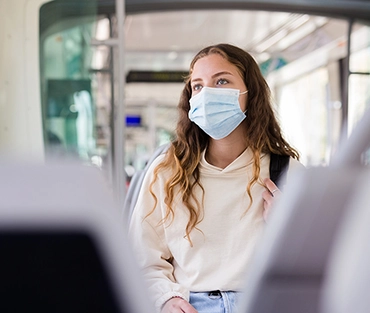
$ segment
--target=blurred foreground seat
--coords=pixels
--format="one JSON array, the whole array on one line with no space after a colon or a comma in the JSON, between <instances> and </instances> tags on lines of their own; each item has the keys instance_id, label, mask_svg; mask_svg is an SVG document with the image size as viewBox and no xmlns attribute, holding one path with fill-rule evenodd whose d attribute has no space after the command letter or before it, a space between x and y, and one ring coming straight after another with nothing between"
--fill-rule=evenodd
<instances>
[{"instance_id":1,"label":"blurred foreground seat","mask_svg":"<svg viewBox=\"0 0 370 313\"><path fill-rule=\"evenodd\" d=\"M263 237L257 250L246 279L247 283L245 299L241 313L319 313L319 302L328 259L330 255L333 242L336 236L342 220L352 200L354 193L365 176L370 176L369 172L362 169L343 169L339 171L326 168L314 168L298 174L285 188L286 193L274 209L276 214L272 214Z\"/></svg>"},{"instance_id":2,"label":"blurred foreground seat","mask_svg":"<svg viewBox=\"0 0 370 313\"><path fill-rule=\"evenodd\" d=\"M245 296L241 302L240 313L313 313L322 312L320 303L324 296L323 289L329 265L337 238L358 194L358 189L363 188L369 189L370 179L370 172L368 168L360 165L360 157L370 144L370 111L368 111L340 152L337 158L333 160L332 165L326 168L313 168L297 173L288 183L280 200L274 208L264 234L248 272L246 279ZM369 247L368 239L370 234L367 229L367 237L356 237L361 245ZM327 311L324 313L355 312L365 312L346 306L347 310L333 311ZM361 269L366 272L367 286L369 286L369 272L363 264ZM369 206L364 199L362 210L369 210ZM340 266L336 266L333 276L340 274ZM361 282L362 278L351 276L354 281ZM326 293L335 283L327 284ZM365 191L366 195L368 204L370 194ZM355 225L351 230L355 232ZM366 312L370 312L369 305ZM335 281L339 283L340 277ZM346 253L343 249L342 256Z\"/></svg>"},{"instance_id":3,"label":"blurred foreground seat","mask_svg":"<svg viewBox=\"0 0 370 313\"><path fill-rule=\"evenodd\" d=\"M148 305L147 296L127 241L120 212L100 171L94 168L71 165L9 165L0 167L0 249L1 253L0 264L0 312L25 313L23 312L74 313L104 312L137 313L153 312Z\"/></svg>"},{"instance_id":4,"label":"blurred foreground seat","mask_svg":"<svg viewBox=\"0 0 370 313\"><path fill-rule=\"evenodd\" d=\"M370 181L370 176L367 176L360 184L351 204L351 209L347 212L337 237L333 245L332 253L329 259L327 268L327 274L324 283L321 311L323 313L346 313L350 312L363 313L370 313L370 245L369 241L370 237L370 195L369 191Z\"/></svg>"}]
</instances>

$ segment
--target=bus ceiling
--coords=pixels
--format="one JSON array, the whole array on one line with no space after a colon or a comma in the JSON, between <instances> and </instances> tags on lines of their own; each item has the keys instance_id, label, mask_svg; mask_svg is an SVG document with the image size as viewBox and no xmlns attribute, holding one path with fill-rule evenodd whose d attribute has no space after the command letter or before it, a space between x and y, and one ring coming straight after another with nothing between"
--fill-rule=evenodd
<instances>
[{"instance_id":1,"label":"bus ceiling","mask_svg":"<svg viewBox=\"0 0 370 313\"><path fill-rule=\"evenodd\" d=\"M369 20L369 16L370 10L368 0L312 0L308 1L302 0L234 0L227 1L223 0L179 0L175 1L141 0L125 0L127 14L172 10L207 9L228 9L253 10L274 11L320 15L329 16L337 18L346 18L350 19L355 18ZM98 1L104 3L106 3L110 1Z\"/></svg>"},{"instance_id":2,"label":"bus ceiling","mask_svg":"<svg viewBox=\"0 0 370 313\"><path fill-rule=\"evenodd\" d=\"M207 10L211 9L220 10L256 10L276 12L286 12L327 16L329 17L345 19L354 19L364 21L370 21L370 8L368 0L312 0L308 1L302 0L232 0L228 1L222 0L178 0L174 1L168 0L125 0L125 7L126 14L133 14L155 12L187 10ZM91 6L96 8L99 14L111 14L115 12L115 0L97 0L93 1L89 0L78 1L72 0L54 0L44 6L53 5L58 5L59 13L67 16L82 15L88 15L92 13L85 9L87 3L95 3ZM84 11L79 11L79 8Z\"/></svg>"}]
</instances>

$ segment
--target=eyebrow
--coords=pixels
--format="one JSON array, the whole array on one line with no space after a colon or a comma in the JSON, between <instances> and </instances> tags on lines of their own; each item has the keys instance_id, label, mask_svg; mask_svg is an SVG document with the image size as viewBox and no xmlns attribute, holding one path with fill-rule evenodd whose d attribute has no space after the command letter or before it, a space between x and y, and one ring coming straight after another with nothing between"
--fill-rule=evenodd
<instances>
[{"instance_id":1,"label":"eyebrow","mask_svg":"<svg viewBox=\"0 0 370 313\"><path fill-rule=\"evenodd\" d=\"M220 71L222 72L218 72L212 75L212 79L213 78L224 75L230 75L234 76L233 75L231 72L225 71ZM199 81L203 81L202 80L201 78L194 78L196 79L192 79L191 82L191 83Z\"/></svg>"}]
</instances>

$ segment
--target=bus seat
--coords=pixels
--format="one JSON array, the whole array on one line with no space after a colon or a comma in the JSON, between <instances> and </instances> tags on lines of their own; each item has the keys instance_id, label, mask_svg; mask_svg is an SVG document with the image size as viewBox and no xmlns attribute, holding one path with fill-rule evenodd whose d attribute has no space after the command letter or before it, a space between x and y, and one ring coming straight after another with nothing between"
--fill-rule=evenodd
<instances>
[{"instance_id":1,"label":"bus seat","mask_svg":"<svg viewBox=\"0 0 370 313\"><path fill-rule=\"evenodd\" d=\"M364 173L362 169L345 169L338 171L327 168L313 168L299 173L285 186L285 193L275 207L256 252L246 278L245 296L242 302L242 313L266 313L270 312L279 313L318 313L318 304L327 260L329 256L332 243L335 237L338 226L349 204L350 200Z\"/></svg>"},{"instance_id":2,"label":"bus seat","mask_svg":"<svg viewBox=\"0 0 370 313\"><path fill-rule=\"evenodd\" d=\"M357 190L369 176L369 171L360 166L360 157L365 148L369 146L370 138L370 110L368 110L354 130L351 136L343 145L339 155L333 161L332 165L328 167L318 167L296 172L286 186L283 194L274 208L266 228L247 273L246 278L245 294L240 305L240 313L266 313L270 312L279 313L314 313L319 312L319 307L328 261L341 224L351 206Z\"/></svg>"},{"instance_id":3,"label":"bus seat","mask_svg":"<svg viewBox=\"0 0 370 313\"><path fill-rule=\"evenodd\" d=\"M329 259L327 273L324 283L323 294L321 304L321 313L346 313L350 312L363 313L369 312L370 304L370 271L369 267L370 261L370 243L369 245L370 231L369 188L370 184L370 175L367 175L358 186L358 191L353 198L351 209L347 213L333 246L332 253Z\"/></svg>"},{"instance_id":4,"label":"bus seat","mask_svg":"<svg viewBox=\"0 0 370 313\"><path fill-rule=\"evenodd\" d=\"M97 313L106 312L135 313L152 312L144 286L129 245L119 209L101 171L92 167L73 165L0 164L0 248L1 252L0 271L1 282L0 291L1 296L0 312L22 313L27 312L78 313L82 312Z\"/></svg>"},{"instance_id":5,"label":"bus seat","mask_svg":"<svg viewBox=\"0 0 370 313\"><path fill-rule=\"evenodd\" d=\"M163 144L156 149L153 154L148 161L144 169L136 171L131 180L126 196L123 209L123 215L127 217L128 221L130 220L133 211L136 204L139 193L141 188L142 182L149 167L156 158L161 154L166 152L171 144Z\"/></svg>"}]
</instances>

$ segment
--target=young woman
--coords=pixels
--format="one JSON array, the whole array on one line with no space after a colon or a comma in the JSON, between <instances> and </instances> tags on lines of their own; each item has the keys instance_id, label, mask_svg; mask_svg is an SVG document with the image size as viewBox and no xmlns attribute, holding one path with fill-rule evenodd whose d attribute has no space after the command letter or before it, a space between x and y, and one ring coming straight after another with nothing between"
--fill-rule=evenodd
<instances>
[{"instance_id":1,"label":"young woman","mask_svg":"<svg viewBox=\"0 0 370 313\"><path fill-rule=\"evenodd\" d=\"M227 44L220 44L204 48L196 55L191 64L188 78L179 102L179 118L175 138L166 154L159 156L148 170L131 220L130 235L157 311L163 313L210 313L233 312L244 285L245 274L269 212L280 190L269 178L270 153L290 156L289 172L298 163L299 154L284 139L270 103L270 91L255 61L248 53L237 47Z\"/></svg>"}]
</instances>

